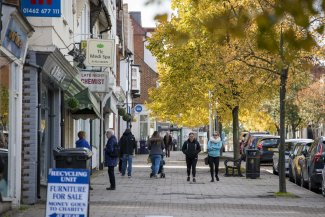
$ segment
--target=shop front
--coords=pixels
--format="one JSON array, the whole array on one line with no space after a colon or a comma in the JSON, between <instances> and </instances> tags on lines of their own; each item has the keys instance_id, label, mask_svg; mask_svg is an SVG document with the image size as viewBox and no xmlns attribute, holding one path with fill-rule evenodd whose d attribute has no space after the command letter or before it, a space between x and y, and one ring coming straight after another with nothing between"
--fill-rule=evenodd
<instances>
[{"instance_id":1,"label":"shop front","mask_svg":"<svg viewBox=\"0 0 325 217\"><path fill-rule=\"evenodd\" d=\"M16 7L6 4L2 4L2 27L0 42L0 184L1 210L4 211L12 206L16 206L20 204L21 196L21 179L22 175L21 171L22 155L21 149L22 125L22 91L23 65L25 60L26 52L28 45L28 40L34 31L32 27Z\"/></svg>"}]
</instances>

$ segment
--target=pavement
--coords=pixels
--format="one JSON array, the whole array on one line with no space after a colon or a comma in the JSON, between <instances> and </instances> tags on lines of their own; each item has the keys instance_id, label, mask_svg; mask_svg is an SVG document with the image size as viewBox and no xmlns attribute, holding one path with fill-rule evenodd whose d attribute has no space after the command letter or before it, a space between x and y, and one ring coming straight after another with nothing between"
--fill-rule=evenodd
<instances>
[{"instance_id":1,"label":"pavement","mask_svg":"<svg viewBox=\"0 0 325 217\"><path fill-rule=\"evenodd\" d=\"M132 178L121 177L116 170L117 189L114 191L109 191L105 190L109 185L108 177L106 168L101 171L96 171L91 178L91 182L94 189L90 193L90 217L97 217L201 217L212 217L226 216L230 217L251 216L303 217L304 216L308 217L325 216L325 198L321 195L300 187L288 181L286 183L287 191L294 195L291 197L276 197L274 193L279 190L279 178L270 172L270 167L262 166L260 178L256 179L251 179L244 177L223 177L224 173L219 174L220 181L211 183L208 166L204 165L203 159L207 154L200 154L196 178L196 183L186 181L186 170L184 156L181 152L171 152L171 158L165 158L166 164L164 167L166 178L153 179L149 178L150 170L150 166L146 163L147 155L138 155L134 158L133 167ZM40 203L29 206L23 206L21 209L2 215L4 217L45 217L45 201L40 201ZM225 152L223 158L232 156L232 152ZM224 168L224 162L220 161L220 168Z\"/></svg>"}]
</instances>

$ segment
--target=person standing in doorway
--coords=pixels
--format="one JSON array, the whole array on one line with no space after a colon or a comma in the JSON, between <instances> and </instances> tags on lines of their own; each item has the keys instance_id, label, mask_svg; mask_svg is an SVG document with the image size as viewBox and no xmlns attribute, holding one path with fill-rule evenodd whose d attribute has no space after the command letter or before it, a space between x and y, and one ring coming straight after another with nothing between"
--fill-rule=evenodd
<instances>
[{"instance_id":1,"label":"person standing in doorway","mask_svg":"<svg viewBox=\"0 0 325 217\"><path fill-rule=\"evenodd\" d=\"M90 150L91 152L92 150L92 148L88 141L86 139L86 132L84 131L79 131L77 135L78 135L78 140L74 143L76 144L76 148L86 148ZM91 163L92 159L90 159L90 175L91 173L92 165ZM92 187L89 183L89 189L92 190L94 189Z\"/></svg>"},{"instance_id":2,"label":"person standing in doorway","mask_svg":"<svg viewBox=\"0 0 325 217\"><path fill-rule=\"evenodd\" d=\"M137 147L137 143L134 136L129 128L127 128L123 134L119 141L120 149L121 147L122 163L122 168L121 175L125 177L126 169L127 168L128 177L131 178L132 172L132 161L135 150Z\"/></svg>"},{"instance_id":3,"label":"person standing in doorway","mask_svg":"<svg viewBox=\"0 0 325 217\"><path fill-rule=\"evenodd\" d=\"M114 153L118 151L117 150L116 146L118 145L117 143L117 139L114 134L114 131L110 129L106 131L106 136L108 140L106 145L105 152L105 166L109 167L108 168L108 174L110 183L110 187L107 187L106 190L114 190L116 189L116 185L115 178L114 169L117 165L119 157L119 151L118 153Z\"/></svg>"},{"instance_id":4,"label":"person standing in doorway","mask_svg":"<svg viewBox=\"0 0 325 217\"><path fill-rule=\"evenodd\" d=\"M188 140L183 143L182 150L186 157L187 173L187 181L190 181L190 177L191 171L192 170L193 183L194 182L196 182L196 167L198 159L198 154L201 150L201 147L199 143L195 138L194 133L191 132L190 134L189 132L189 136Z\"/></svg>"},{"instance_id":5,"label":"person standing in doorway","mask_svg":"<svg viewBox=\"0 0 325 217\"><path fill-rule=\"evenodd\" d=\"M170 157L170 151L172 147L173 144L172 137L168 131L167 131L163 139L165 146L166 153L166 157Z\"/></svg>"},{"instance_id":6,"label":"person standing in doorway","mask_svg":"<svg viewBox=\"0 0 325 217\"><path fill-rule=\"evenodd\" d=\"M78 139L75 144L76 144L76 147L79 148L88 148L91 152L92 148L91 146L86 139L86 135L85 131L79 131L77 135L78 135Z\"/></svg>"},{"instance_id":7,"label":"person standing in doorway","mask_svg":"<svg viewBox=\"0 0 325 217\"><path fill-rule=\"evenodd\" d=\"M154 131L154 132L149 140L148 144L148 148L150 151L150 156L152 164L151 169L152 171L150 175L150 178L158 178L158 176L157 175L160 167L161 159L162 161L163 150L165 147L163 140L159 135L158 131Z\"/></svg>"},{"instance_id":8,"label":"person standing in doorway","mask_svg":"<svg viewBox=\"0 0 325 217\"><path fill-rule=\"evenodd\" d=\"M216 179L216 181L219 181L218 173L219 169L219 162L220 154L222 146L222 143L219 132L214 132L212 137L210 139L207 146L209 163L211 178L211 182L214 182L214 176ZM215 177L214 175L215 172Z\"/></svg>"}]
</instances>

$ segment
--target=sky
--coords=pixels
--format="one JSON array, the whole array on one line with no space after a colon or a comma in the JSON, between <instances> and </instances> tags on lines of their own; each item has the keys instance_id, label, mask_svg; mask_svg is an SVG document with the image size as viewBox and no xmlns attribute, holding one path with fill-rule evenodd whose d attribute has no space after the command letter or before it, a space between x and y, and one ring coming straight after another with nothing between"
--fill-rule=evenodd
<instances>
[{"instance_id":1,"label":"sky","mask_svg":"<svg viewBox=\"0 0 325 217\"><path fill-rule=\"evenodd\" d=\"M154 19L154 18L157 14L170 13L171 13L170 4L170 0L161 0L162 3L159 5L156 3L148 5L144 4L149 0L124 0L123 3L127 3L129 8L129 11L141 11L142 25L144 27L155 27L156 25Z\"/></svg>"}]
</instances>

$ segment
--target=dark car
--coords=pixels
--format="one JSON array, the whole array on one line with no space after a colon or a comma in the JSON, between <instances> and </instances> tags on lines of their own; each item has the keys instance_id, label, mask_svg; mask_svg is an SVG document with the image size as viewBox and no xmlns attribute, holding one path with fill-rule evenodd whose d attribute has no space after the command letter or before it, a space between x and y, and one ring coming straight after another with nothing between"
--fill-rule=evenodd
<instances>
[{"instance_id":1,"label":"dark car","mask_svg":"<svg viewBox=\"0 0 325 217\"><path fill-rule=\"evenodd\" d=\"M301 169L299 164L297 163L304 158L304 155L301 153L303 152L309 148L314 140L310 139L289 139L291 140L286 140L286 142L290 142L293 147L292 151L290 151L288 158L288 172L289 180L296 183L296 184L300 184L300 179Z\"/></svg>"},{"instance_id":2,"label":"dark car","mask_svg":"<svg viewBox=\"0 0 325 217\"><path fill-rule=\"evenodd\" d=\"M280 143L280 136L268 135L267 136L263 136L257 139L256 146L257 149L260 150L260 162L273 162L273 157L274 149L277 149ZM255 148L254 145L253 147Z\"/></svg>"},{"instance_id":3,"label":"dark car","mask_svg":"<svg viewBox=\"0 0 325 217\"><path fill-rule=\"evenodd\" d=\"M242 144L242 152L241 150L242 155L241 156L244 161L246 158L246 150L249 149L253 148L254 139L258 138L256 137L266 136L264 135L269 135L269 132L264 131L262 132L251 132L247 133Z\"/></svg>"},{"instance_id":4,"label":"dark car","mask_svg":"<svg viewBox=\"0 0 325 217\"><path fill-rule=\"evenodd\" d=\"M324 167L325 149L325 136L322 136L316 139L315 139L308 150L303 152L305 159L299 161L299 163L301 167L302 174L301 175L301 179L302 185L308 184L308 188L311 190L316 190L321 188L322 180L322 171Z\"/></svg>"},{"instance_id":5,"label":"dark car","mask_svg":"<svg viewBox=\"0 0 325 217\"><path fill-rule=\"evenodd\" d=\"M322 184L322 194L325 198L325 165L322 172L323 179Z\"/></svg>"}]
</instances>

